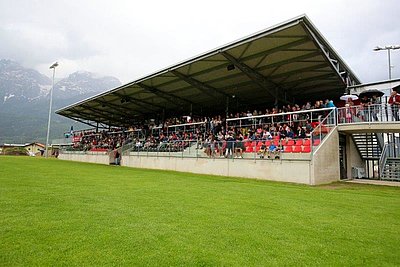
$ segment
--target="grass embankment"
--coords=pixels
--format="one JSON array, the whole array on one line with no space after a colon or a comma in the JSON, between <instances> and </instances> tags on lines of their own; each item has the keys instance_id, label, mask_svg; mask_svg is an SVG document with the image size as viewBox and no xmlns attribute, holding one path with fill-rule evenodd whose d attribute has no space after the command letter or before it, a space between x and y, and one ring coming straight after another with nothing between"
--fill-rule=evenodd
<instances>
[{"instance_id":1,"label":"grass embankment","mask_svg":"<svg viewBox=\"0 0 400 267\"><path fill-rule=\"evenodd\" d=\"M165 265L235 265L239 266L260 265L400 265L400 189L396 188L349 184L324 187L318 187L170 172L135 169L23 157L0 157L0 265Z\"/></svg>"}]
</instances>

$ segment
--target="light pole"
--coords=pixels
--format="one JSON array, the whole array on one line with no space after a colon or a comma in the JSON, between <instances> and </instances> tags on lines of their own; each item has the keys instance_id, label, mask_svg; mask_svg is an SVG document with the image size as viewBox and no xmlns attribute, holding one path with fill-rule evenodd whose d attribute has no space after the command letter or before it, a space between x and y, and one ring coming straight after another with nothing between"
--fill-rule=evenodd
<instances>
[{"instance_id":1,"label":"light pole","mask_svg":"<svg viewBox=\"0 0 400 267\"><path fill-rule=\"evenodd\" d=\"M55 70L58 65L58 63L56 62L50 66L50 69L54 69L53 70L52 87L50 91L50 101L49 110L48 121L47 134L45 148L45 152L46 154L45 156L47 159L48 155L48 147L50 130L51 120L52 102L52 97L54 89L54 88Z\"/></svg>"},{"instance_id":2,"label":"light pole","mask_svg":"<svg viewBox=\"0 0 400 267\"><path fill-rule=\"evenodd\" d=\"M377 46L372 50L376 51L387 50L388 52L388 57L389 73L389 80L393 79L392 78L391 71L392 68L391 63L391 50L393 50L400 49L400 45L388 45L384 47Z\"/></svg>"}]
</instances>

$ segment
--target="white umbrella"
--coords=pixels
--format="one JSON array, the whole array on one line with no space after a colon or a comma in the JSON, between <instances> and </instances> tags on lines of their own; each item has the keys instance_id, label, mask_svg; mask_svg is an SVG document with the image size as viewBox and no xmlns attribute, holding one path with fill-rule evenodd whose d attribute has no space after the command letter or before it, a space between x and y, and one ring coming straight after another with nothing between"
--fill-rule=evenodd
<instances>
[{"instance_id":1,"label":"white umbrella","mask_svg":"<svg viewBox=\"0 0 400 267\"><path fill-rule=\"evenodd\" d=\"M359 99L358 98L358 96L356 95L348 94L344 94L346 95L342 95L340 98L340 100L348 101L348 99L355 100Z\"/></svg>"}]
</instances>

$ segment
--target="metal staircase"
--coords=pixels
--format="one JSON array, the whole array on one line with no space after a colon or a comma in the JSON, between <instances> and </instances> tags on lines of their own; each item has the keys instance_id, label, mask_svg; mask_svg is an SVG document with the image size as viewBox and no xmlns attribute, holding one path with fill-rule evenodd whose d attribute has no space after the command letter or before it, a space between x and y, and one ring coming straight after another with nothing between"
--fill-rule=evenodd
<instances>
[{"instance_id":1,"label":"metal staircase","mask_svg":"<svg viewBox=\"0 0 400 267\"><path fill-rule=\"evenodd\" d=\"M390 144L385 144L381 157L379 161L380 175L380 179L385 180L400 181L400 143L388 143Z\"/></svg>"},{"instance_id":2,"label":"metal staircase","mask_svg":"<svg viewBox=\"0 0 400 267\"><path fill-rule=\"evenodd\" d=\"M352 138L362 159L365 160L379 160L380 156L381 156L383 143L381 139L383 139L380 133L355 133L353 135L352 133Z\"/></svg>"},{"instance_id":3,"label":"metal staircase","mask_svg":"<svg viewBox=\"0 0 400 267\"><path fill-rule=\"evenodd\" d=\"M385 165L383 168L383 171L380 179L385 180L400 181L400 158L387 158Z\"/></svg>"}]
</instances>

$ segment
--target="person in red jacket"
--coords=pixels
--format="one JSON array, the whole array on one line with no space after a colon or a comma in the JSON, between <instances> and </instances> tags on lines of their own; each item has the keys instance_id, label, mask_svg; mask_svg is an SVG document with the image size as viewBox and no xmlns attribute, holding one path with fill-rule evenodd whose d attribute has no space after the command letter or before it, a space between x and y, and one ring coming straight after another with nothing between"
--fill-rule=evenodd
<instances>
[{"instance_id":1,"label":"person in red jacket","mask_svg":"<svg viewBox=\"0 0 400 267\"><path fill-rule=\"evenodd\" d=\"M388 103L392 106L391 107L393 118L395 121L399 121L400 120L399 117L400 97L400 93L399 95L397 91L392 91L391 95L390 95Z\"/></svg>"}]
</instances>

